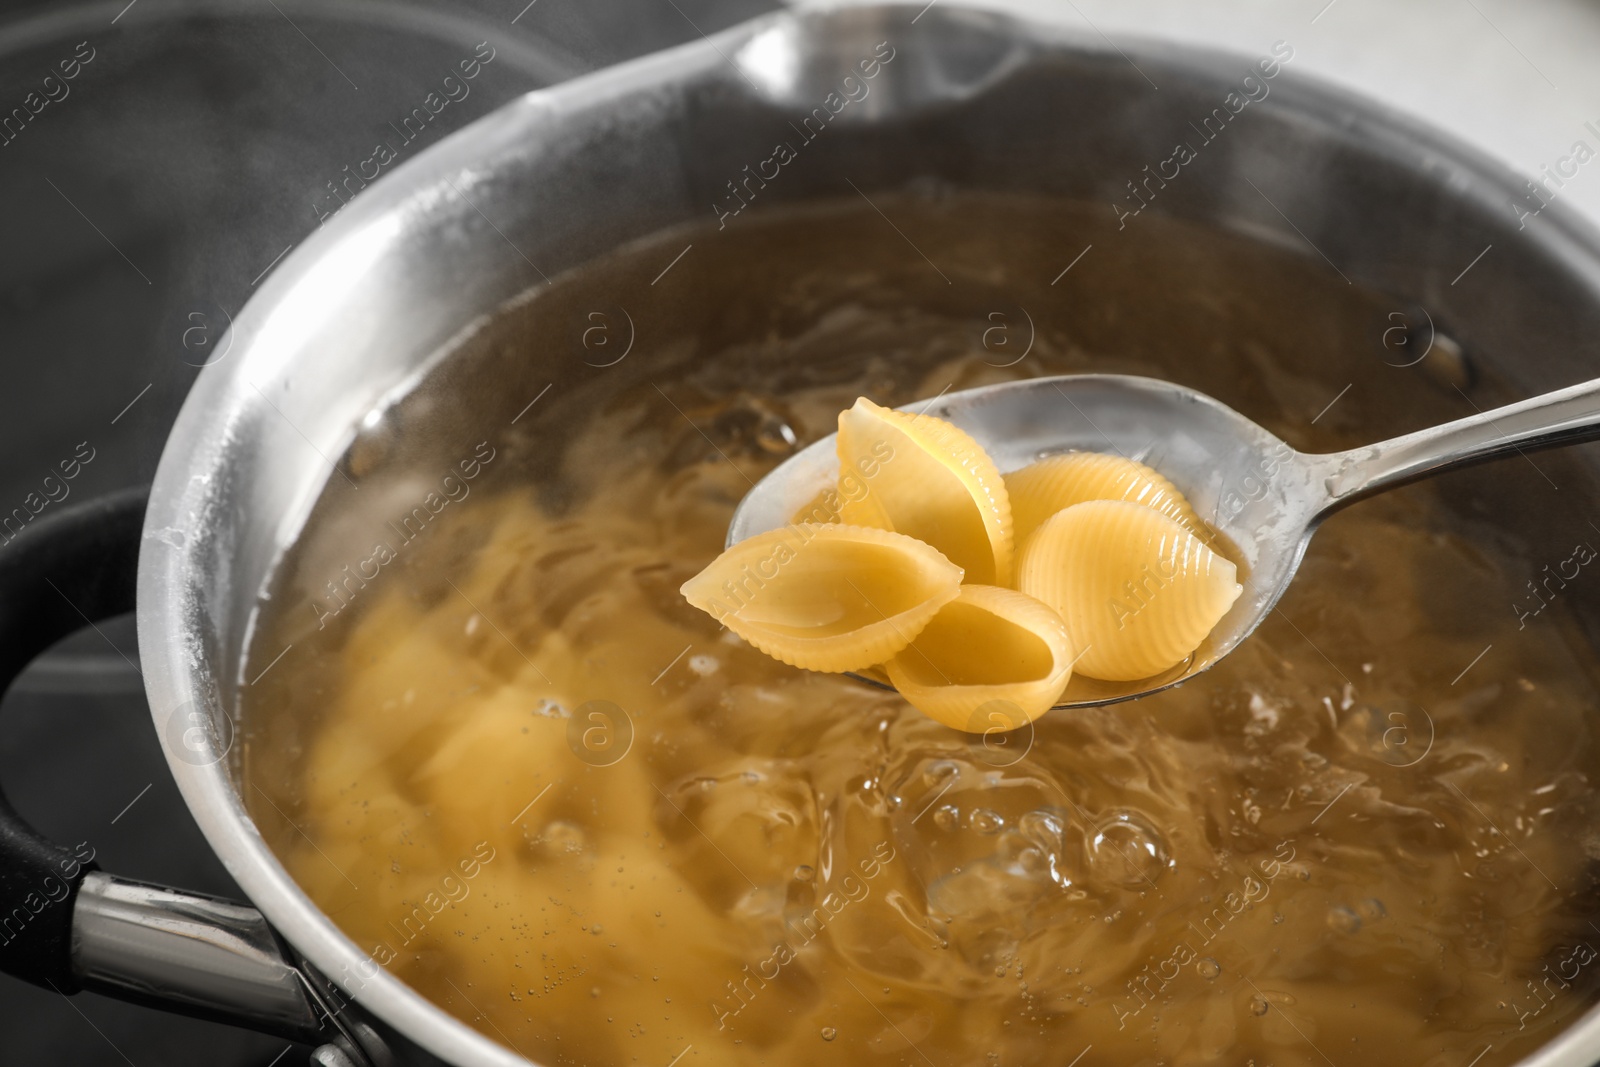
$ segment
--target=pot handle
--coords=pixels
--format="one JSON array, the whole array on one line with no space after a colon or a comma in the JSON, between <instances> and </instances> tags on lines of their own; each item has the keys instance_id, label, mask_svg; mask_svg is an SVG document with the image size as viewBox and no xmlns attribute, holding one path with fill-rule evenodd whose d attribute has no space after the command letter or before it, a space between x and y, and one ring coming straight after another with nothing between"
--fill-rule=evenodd
<instances>
[{"instance_id":1,"label":"pot handle","mask_svg":"<svg viewBox=\"0 0 1600 1067\"><path fill-rule=\"evenodd\" d=\"M317 1052L324 1062L370 1063L353 1035L338 1015L344 1004L325 980L294 960L258 911L249 905L114 877L98 870L87 844L71 850L44 838L21 818L0 791L0 971L65 995L86 989L156 1007L251 1028L310 1043L333 1042ZM141 486L77 504L30 523L0 547L0 694L45 649L82 626L134 610L138 549L149 488Z\"/></svg>"},{"instance_id":2,"label":"pot handle","mask_svg":"<svg viewBox=\"0 0 1600 1067\"><path fill-rule=\"evenodd\" d=\"M29 663L52 644L90 622L132 611L140 528L146 499L143 488L92 500L31 523L0 547L0 693L7 689ZM0 791L0 971L67 994L82 988L71 966L71 929L75 903L83 877L95 868L92 849L69 850L42 837L21 818Z\"/></svg>"}]
</instances>

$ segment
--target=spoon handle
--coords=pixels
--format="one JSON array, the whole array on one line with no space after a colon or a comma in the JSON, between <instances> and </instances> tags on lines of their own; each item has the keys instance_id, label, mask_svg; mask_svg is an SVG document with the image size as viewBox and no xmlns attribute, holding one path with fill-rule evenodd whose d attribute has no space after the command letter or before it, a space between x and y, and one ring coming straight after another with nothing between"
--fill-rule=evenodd
<instances>
[{"instance_id":1,"label":"spoon handle","mask_svg":"<svg viewBox=\"0 0 1600 1067\"><path fill-rule=\"evenodd\" d=\"M1594 379L1530 399L1350 451L1315 457L1326 473L1322 483L1326 496L1320 511L1323 515L1361 498L1427 476L1512 454L1600 439L1600 379Z\"/></svg>"}]
</instances>

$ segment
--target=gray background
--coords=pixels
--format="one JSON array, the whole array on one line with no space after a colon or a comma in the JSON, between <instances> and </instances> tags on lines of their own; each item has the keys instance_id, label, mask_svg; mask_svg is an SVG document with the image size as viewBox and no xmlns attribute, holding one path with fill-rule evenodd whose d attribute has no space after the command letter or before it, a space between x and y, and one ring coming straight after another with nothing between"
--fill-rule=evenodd
<instances>
[{"instance_id":1,"label":"gray background","mask_svg":"<svg viewBox=\"0 0 1600 1067\"><path fill-rule=\"evenodd\" d=\"M400 143L390 129L484 39L497 50L463 100L446 107L402 159L527 90L726 27L775 6L755 0L546 0L347 4L332 0L195 3L57 3L0 6L0 111L8 112L84 39L96 50L61 101L47 105L0 156L0 514L9 513L82 441L95 450L64 504L151 479L169 426L228 315L238 310L269 263L317 227L316 203L329 204L326 182L370 155L378 138ZM0 783L24 816L57 840L91 842L103 867L121 875L240 896L196 829L164 765L144 701L131 618L80 634L35 664L0 705ZM213 1065L304 1064L309 1050L223 1026L172 1017L85 993L71 999L0 976L0 1065Z\"/></svg>"}]
</instances>

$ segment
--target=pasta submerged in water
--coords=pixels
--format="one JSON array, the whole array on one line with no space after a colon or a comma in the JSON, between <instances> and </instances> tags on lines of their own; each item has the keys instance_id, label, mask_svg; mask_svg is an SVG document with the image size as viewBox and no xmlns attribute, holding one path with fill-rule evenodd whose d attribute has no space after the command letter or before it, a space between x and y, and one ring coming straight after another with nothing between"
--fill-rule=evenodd
<instances>
[{"instance_id":1,"label":"pasta submerged in water","mask_svg":"<svg viewBox=\"0 0 1600 1067\"><path fill-rule=\"evenodd\" d=\"M1133 460L1087 452L1052 456L1004 476L973 438L944 420L885 409L862 397L839 417L840 486L811 502L792 525L734 545L681 588L685 597L760 650L795 666L820 671L853 671L881 665L906 701L946 726L974 732L1015 728L1042 715L1062 696L1074 669L1091 678L1127 682L1157 675L1181 663L1196 650L1241 593L1234 564L1206 545L1211 536L1179 489L1156 471Z\"/></svg>"}]
</instances>

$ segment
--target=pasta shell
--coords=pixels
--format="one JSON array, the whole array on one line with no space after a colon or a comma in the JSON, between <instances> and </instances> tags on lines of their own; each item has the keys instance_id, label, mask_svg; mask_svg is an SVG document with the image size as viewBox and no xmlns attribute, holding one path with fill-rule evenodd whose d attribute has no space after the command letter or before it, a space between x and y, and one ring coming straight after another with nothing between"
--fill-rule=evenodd
<instances>
[{"instance_id":1,"label":"pasta shell","mask_svg":"<svg viewBox=\"0 0 1600 1067\"><path fill-rule=\"evenodd\" d=\"M763 533L732 546L680 589L690 604L708 613L761 652L800 668L826 672L857 670L883 662L908 644L945 604L958 595L963 572L935 549L912 538L880 529L827 524L798 524Z\"/></svg>"},{"instance_id":2,"label":"pasta shell","mask_svg":"<svg viewBox=\"0 0 1600 1067\"><path fill-rule=\"evenodd\" d=\"M1092 501L1071 506L1046 520L1026 541L1018 561L1019 589L1059 611L1080 653L1076 671L1088 677L1115 681L1142 680L1180 663L1197 648L1241 593L1234 563L1212 551L1181 525L1151 508L1123 501Z\"/></svg>"},{"instance_id":3,"label":"pasta shell","mask_svg":"<svg viewBox=\"0 0 1600 1067\"><path fill-rule=\"evenodd\" d=\"M1017 591L986 585L965 585L957 598L944 606L912 642L885 665L891 681L908 702L942 724L963 731L982 732L995 726L1011 730L1039 717L1054 705L1070 678L1074 655L1067 627L1058 613L1038 600Z\"/></svg>"},{"instance_id":4,"label":"pasta shell","mask_svg":"<svg viewBox=\"0 0 1600 1067\"><path fill-rule=\"evenodd\" d=\"M789 521L793 523L837 523L841 521L840 508L842 501L836 489L830 488L821 491L793 514Z\"/></svg>"},{"instance_id":5,"label":"pasta shell","mask_svg":"<svg viewBox=\"0 0 1600 1067\"><path fill-rule=\"evenodd\" d=\"M935 417L894 412L861 397L852 408L840 414L837 447L840 464L839 490L842 522L900 532L928 543L965 570L970 582L1005 585L1010 583L1013 548L1011 512L1003 479L993 462L972 437L951 424Z\"/></svg>"},{"instance_id":6,"label":"pasta shell","mask_svg":"<svg viewBox=\"0 0 1600 1067\"><path fill-rule=\"evenodd\" d=\"M1144 464L1119 456L1089 452L1071 452L1046 458L1004 476L1012 510L1016 544L1020 546L1037 527L1059 510L1091 500L1123 500L1148 506L1180 524L1207 543L1214 536L1194 512L1186 498L1168 479Z\"/></svg>"}]
</instances>

